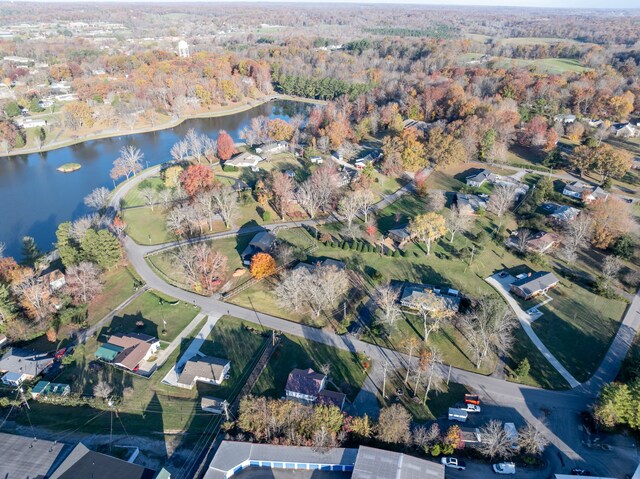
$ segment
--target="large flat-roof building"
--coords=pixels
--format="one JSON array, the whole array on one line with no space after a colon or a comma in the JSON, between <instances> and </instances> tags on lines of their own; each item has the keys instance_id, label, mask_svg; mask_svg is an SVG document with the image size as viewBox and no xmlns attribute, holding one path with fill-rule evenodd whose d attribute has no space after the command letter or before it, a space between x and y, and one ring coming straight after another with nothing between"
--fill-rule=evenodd
<instances>
[{"instance_id":1,"label":"large flat-roof building","mask_svg":"<svg viewBox=\"0 0 640 479\"><path fill-rule=\"evenodd\" d=\"M4 479L33 479L49 477L64 458L65 444L11 434L0 433L0 477Z\"/></svg>"},{"instance_id":2,"label":"large flat-roof building","mask_svg":"<svg viewBox=\"0 0 640 479\"><path fill-rule=\"evenodd\" d=\"M204 479L228 479L232 477L242 478L246 470L267 469L268 477L281 478L338 477L348 479L444 479L444 465L400 453L362 446L358 449L354 448L335 448L322 452L310 447L284 446L227 441L223 441L218 449L205 474Z\"/></svg>"}]
</instances>

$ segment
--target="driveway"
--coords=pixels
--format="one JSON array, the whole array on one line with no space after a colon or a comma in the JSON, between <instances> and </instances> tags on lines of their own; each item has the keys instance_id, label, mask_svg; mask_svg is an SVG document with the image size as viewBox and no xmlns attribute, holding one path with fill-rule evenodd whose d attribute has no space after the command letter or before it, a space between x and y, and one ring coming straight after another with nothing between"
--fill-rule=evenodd
<instances>
[{"instance_id":1,"label":"driveway","mask_svg":"<svg viewBox=\"0 0 640 479\"><path fill-rule=\"evenodd\" d=\"M526 312L522 309L517 301L509 292L509 285L517 279L510 275L500 277L500 272L484 279L500 293L514 311L522 327L536 347L569 384L573 389L581 385L553 355L543 343L534 331L531 325L533 318Z\"/></svg>"}]
</instances>

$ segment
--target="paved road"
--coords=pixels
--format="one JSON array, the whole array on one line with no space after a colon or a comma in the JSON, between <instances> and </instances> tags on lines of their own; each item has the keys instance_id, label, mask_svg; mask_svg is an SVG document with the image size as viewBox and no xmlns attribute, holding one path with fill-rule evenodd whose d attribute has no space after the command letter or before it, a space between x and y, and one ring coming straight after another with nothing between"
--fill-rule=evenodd
<instances>
[{"instance_id":1,"label":"paved road","mask_svg":"<svg viewBox=\"0 0 640 479\"><path fill-rule=\"evenodd\" d=\"M488 377L468 371L451 368L451 381L463 384L482 396L485 404L482 419L493 418L508 419L520 426L527 422L538 425L550 439L552 445L546 455L550 471L566 471L572 467L586 466L598 473L618 477L632 473L635 468L631 463L632 453L626 454L627 460L620 460L622 449L615 449L611 452L593 450L585 446L579 415L593 400L603 382L615 376L640 323L640 301L636 297L623 322L623 328L614 341L600 369L594 374L594 378L583 386L566 391L549 391L517 384L493 377ZM179 289L168 284L154 273L144 259L145 254L165 246L146 247L135 244L129 237L124 240L125 250L131 264L150 287L181 300L199 306L204 311L220 314L228 314L265 327L345 350L364 353L372 358L375 367L363 388L374 396L381 385L381 365L387 360L391 371L405 367L407 359L403 354L385 347L364 342L348 335L340 336L328 331L313 328ZM112 204L117 206L120 199L133 187L135 182L128 182L114 194ZM145 178L144 173L138 176L136 182ZM372 404L369 396L366 404Z\"/></svg>"}]
</instances>

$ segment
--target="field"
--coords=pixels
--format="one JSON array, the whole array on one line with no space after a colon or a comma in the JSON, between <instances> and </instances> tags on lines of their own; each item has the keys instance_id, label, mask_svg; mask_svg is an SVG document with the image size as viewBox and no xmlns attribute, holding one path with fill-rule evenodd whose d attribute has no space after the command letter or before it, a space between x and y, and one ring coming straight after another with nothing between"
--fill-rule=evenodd
<instances>
[{"instance_id":1,"label":"field","mask_svg":"<svg viewBox=\"0 0 640 479\"><path fill-rule=\"evenodd\" d=\"M166 297L154 291L146 291L123 309L113 318L109 326L105 327L99 332L99 336L120 333L138 332L153 336L165 341L172 341L197 314L198 310L191 305ZM162 334L164 326L162 320L166 321L166 334ZM136 323L142 322L141 327Z\"/></svg>"},{"instance_id":2,"label":"field","mask_svg":"<svg viewBox=\"0 0 640 479\"><path fill-rule=\"evenodd\" d=\"M530 60L524 59L518 59L502 57L494 57L489 61L497 68L503 68L507 69L512 68L531 68L543 72L553 74L559 74L567 72L582 72L589 69L580 64L577 60L561 58L551 58ZM459 61L463 63L467 63L478 60L483 54L471 53L467 53L459 56Z\"/></svg>"},{"instance_id":3,"label":"field","mask_svg":"<svg viewBox=\"0 0 640 479\"><path fill-rule=\"evenodd\" d=\"M265 395L276 398L284 397L284 391L288 375L294 368L304 369L311 368L319 372L324 364L329 365L330 369L329 374L331 389L339 390L347 395L349 401L353 401L357 395L365 379L366 375L354 353L330 347L297 337L284 335L281 339L282 343L276 351L251 392L256 395Z\"/></svg>"},{"instance_id":4,"label":"field","mask_svg":"<svg viewBox=\"0 0 640 479\"><path fill-rule=\"evenodd\" d=\"M88 309L88 324L93 324L104 317L135 292L135 287L140 281L136 274L129 267L123 266L122 266L106 272L104 278L105 284L101 294L92 300Z\"/></svg>"}]
</instances>

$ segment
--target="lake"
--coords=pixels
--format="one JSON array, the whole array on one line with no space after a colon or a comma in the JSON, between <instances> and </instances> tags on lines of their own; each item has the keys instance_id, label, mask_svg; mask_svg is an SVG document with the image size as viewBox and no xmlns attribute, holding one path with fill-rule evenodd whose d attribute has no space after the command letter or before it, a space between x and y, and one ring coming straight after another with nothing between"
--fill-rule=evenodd
<instances>
[{"instance_id":1,"label":"lake","mask_svg":"<svg viewBox=\"0 0 640 479\"><path fill-rule=\"evenodd\" d=\"M0 242L6 243L6 256L20 256L21 240L24 236L33 236L42 250L47 251L53 248L57 226L63 222L76 219L90 212L83 202L84 197L97 187L104 186L112 189L114 185L109 176L113 161L117 158L122 147L131 144L139 148L144 154L143 166L147 167L170 160L170 148L192 128L215 139L220 130L225 130L238 142L241 130L249 125L252 118L262 115L272 118L289 118L297 113L305 113L311 105L286 101L273 101L243 112L219 117L187 120L174 128L150 132L89 141L72 146L46 152L0 159ZM82 164L81 170L70 173L57 172L57 167L70 162Z\"/></svg>"}]
</instances>

